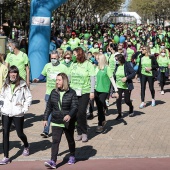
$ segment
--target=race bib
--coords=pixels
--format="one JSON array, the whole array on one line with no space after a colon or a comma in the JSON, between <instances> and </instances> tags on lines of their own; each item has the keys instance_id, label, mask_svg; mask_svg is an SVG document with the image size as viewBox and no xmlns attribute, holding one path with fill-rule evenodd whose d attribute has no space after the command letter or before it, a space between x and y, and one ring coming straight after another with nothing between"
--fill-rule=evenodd
<instances>
[{"instance_id":1,"label":"race bib","mask_svg":"<svg viewBox=\"0 0 170 170\"><path fill-rule=\"evenodd\" d=\"M76 91L77 96L82 96L82 91L83 90L79 89L74 90Z\"/></svg>"}]
</instances>

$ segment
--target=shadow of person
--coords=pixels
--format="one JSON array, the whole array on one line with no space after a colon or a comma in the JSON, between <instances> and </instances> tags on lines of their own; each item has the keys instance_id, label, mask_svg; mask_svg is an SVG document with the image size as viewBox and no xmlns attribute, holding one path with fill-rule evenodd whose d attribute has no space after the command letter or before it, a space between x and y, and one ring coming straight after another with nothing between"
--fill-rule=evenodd
<instances>
[{"instance_id":1,"label":"shadow of person","mask_svg":"<svg viewBox=\"0 0 170 170\"><path fill-rule=\"evenodd\" d=\"M25 116L24 128L32 127L33 125L33 123L40 121L42 121L43 117L43 115L38 115L38 116L32 113L29 113L25 114L24 118Z\"/></svg>"},{"instance_id":2,"label":"shadow of person","mask_svg":"<svg viewBox=\"0 0 170 170\"><path fill-rule=\"evenodd\" d=\"M51 148L51 142L48 140L42 140L44 141L30 143L30 154L28 155L31 155L40 151L43 151L48 149ZM16 153L16 154L11 157L11 160L13 160L20 156L20 154L21 156L24 148L24 146L22 146L22 148L20 143L20 147L17 147L21 149Z\"/></svg>"},{"instance_id":3,"label":"shadow of person","mask_svg":"<svg viewBox=\"0 0 170 170\"><path fill-rule=\"evenodd\" d=\"M92 147L94 146L88 145L78 148L76 148L75 156L76 158L76 162L88 160L90 157L94 157L96 155L97 151L97 150ZM69 150L66 150L66 151L59 153L58 156L63 156L61 155L66 154L63 159L62 162L61 161L58 165L57 163L57 168L61 167L62 166L67 163L70 155L69 152Z\"/></svg>"},{"instance_id":4,"label":"shadow of person","mask_svg":"<svg viewBox=\"0 0 170 170\"><path fill-rule=\"evenodd\" d=\"M21 148L21 141L10 141L9 145L10 143L9 151L13 149L14 148ZM0 154L4 153L3 152L3 145L4 144L0 143Z\"/></svg>"},{"instance_id":5,"label":"shadow of person","mask_svg":"<svg viewBox=\"0 0 170 170\"><path fill-rule=\"evenodd\" d=\"M40 102L40 100L32 100L32 105L35 104L41 103Z\"/></svg>"},{"instance_id":6,"label":"shadow of person","mask_svg":"<svg viewBox=\"0 0 170 170\"><path fill-rule=\"evenodd\" d=\"M165 101L157 100L155 100L156 105L160 105L166 103ZM146 107L149 106L151 106L151 101L147 101L149 102L146 102Z\"/></svg>"}]
</instances>

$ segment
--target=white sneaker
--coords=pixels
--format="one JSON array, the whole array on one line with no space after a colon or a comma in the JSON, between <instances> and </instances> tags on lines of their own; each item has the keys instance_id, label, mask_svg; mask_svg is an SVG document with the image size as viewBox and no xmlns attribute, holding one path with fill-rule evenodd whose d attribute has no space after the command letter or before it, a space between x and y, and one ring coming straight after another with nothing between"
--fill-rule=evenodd
<instances>
[{"instance_id":1,"label":"white sneaker","mask_svg":"<svg viewBox=\"0 0 170 170\"><path fill-rule=\"evenodd\" d=\"M106 102L106 106L109 107L109 100L104 101Z\"/></svg>"},{"instance_id":2,"label":"white sneaker","mask_svg":"<svg viewBox=\"0 0 170 170\"><path fill-rule=\"evenodd\" d=\"M164 95L164 91L161 91L161 95Z\"/></svg>"}]
</instances>

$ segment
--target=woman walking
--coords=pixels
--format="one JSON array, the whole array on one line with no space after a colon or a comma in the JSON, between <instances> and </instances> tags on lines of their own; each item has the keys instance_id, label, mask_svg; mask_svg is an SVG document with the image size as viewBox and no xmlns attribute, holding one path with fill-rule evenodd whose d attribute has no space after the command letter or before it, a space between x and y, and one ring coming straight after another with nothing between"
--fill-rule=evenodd
<instances>
[{"instance_id":1,"label":"woman walking","mask_svg":"<svg viewBox=\"0 0 170 170\"><path fill-rule=\"evenodd\" d=\"M155 106L156 105L155 100L155 94L154 85L154 81L158 66L158 64L155 57L150 53L150 48L148 47L143 47L142 51L143 57L140 58L138 71L136 72L139 74L141 83L141 99L142 103L140 104L139 108L142 109L146 106L145 99L145 95L146 85L147 81L149 84L149 88L151 93L152 99L151 106Z\"/></svg>"},{"instance_id":2,"label":"woman walking","mask_svg":"<svg viewBox=\"0 0 170 170\"><path fill-rule=\"evenodd\" d=\"M19 76L19 71L17 67L12 65L9 69L7 78L5 83L1 91L0 100L2 116L3 136L3 147L4 157L0 162L1 165L4 165L10 163L9 152L9 139L10 127L13 120L17 133L18 137L21 139L24 144L24 148L23 153L24 157L29 155L29 146L26 135L25 135L23 131L24 119L24 115L28 110L29 106L31 105L32 97L29 89L26 82Z\"/></svg>"},{"instance_id":3,"label":"woman walking","mask_svg":"<svg viewBox=\"0 0 170 170\"><path fill-rule=\"evenodd\" d=\"M115 57L117 58L118 64L116 67L115 72L115 77L116 85L118 89L118 93L119 97L116 101L117 108L118 112L118 116L117 116L116 120L118 120L122 118L122 93L124 93L124 96L125 102L129 107L129 115L130 117L134 115L133 109L134 109L130 98L131 96L131 92L133 89L134 88L132 80L135 76L136 73L135 72L133 68L129 62L126 62L124 56L121 54L117 54Z\"/></svg>"},{"instance_id":4,"label":"woman walking","mask_svg":"<svg viewBox=\"0 0 170 170\"><path fill-rule=\"evenodd\" d=\"M52 91L49 98L44 115L44 123L43 121L44 126L47 126L48 122L48 118L51 113L52 119L51 117L52 135L52 143L51 154L51 158L50 160L45 162L45 166L55 169L56 168L56 164L59 147L59 146L63 132L65 133L69 148L70 152L70 155L68 163L70 165L75 163L75 149L74 132L76 119L76 115L78 108L78 99L74 90L69 87L69 83L67 75L64 73L59 73L56 78L56 89L52 90Z\"/></svg>"},{"instance_id":5,"label":"woman walking","mask_svg":"<svg viewBox=\"0 0 170 170\"><path fill-rule=\"evenodd\" d=\"M99 133L103 131L106 123L105 117L105 113L108 108L107 109L106 103L105 101L107 97L110 90L110 86L112 82L112 84L116 93L116 98L118 98L118 90L113 77L113 73L111 68L108 65L106 58L104 54L98 54L97 58L98 60L98 69L96 77L96 82L95 97L95 101L97 106L98 112L98 127L96 128L96 132Z\"/></svg>"},{"instance_id":6,"label":"woman walking","mask_svg":"<svg viewBox=\"0 0 170 170\"><path fill-rule=\"evenodd\" d=\"M77 62L72 64L70 67L70 87L74 89L75 90L78 97L78 103L79 103L77 115L77 130L78 134L76 139L74 139L78 141L87 142L88 141L87 130L87 125L86 110L88 105L89 99L90 97L91 101L94 97L95 76L95 72L94 67L90 61L86 60L86 58L85 53L81 47L76 47L78 48L74 49L73 53L76 58Z\"/></svg>"}]
</instances>

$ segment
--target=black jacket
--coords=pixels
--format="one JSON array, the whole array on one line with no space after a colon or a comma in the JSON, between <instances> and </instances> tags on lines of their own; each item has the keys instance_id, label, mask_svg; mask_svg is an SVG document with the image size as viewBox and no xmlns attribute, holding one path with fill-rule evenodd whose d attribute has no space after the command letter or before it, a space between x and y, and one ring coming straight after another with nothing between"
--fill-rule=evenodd
<instances>
[{"instance_id":1,"label":"black jacket","mask_svg":"<svg viewBox=\"0 0 170 170\"><path fill-rule=\"evenodd\" d=\"M151 55L149 56L151 60L151 65L153 78L154 77L158 76L157 75L157 68L159 67L156 59L154 55ZM141 60L144 55L142 55L141 54L140 59L139 65L137 73L139 75L141 75Z\"/></svg>"},{"instance_id":2,"label":"black jacket","mask_svg":"<svg viewBox=\"0 0 170 170\"><path fill-rule=\"evenodd\" d=\"M46 109L44 113L44 119L42 119L47 121L50 114L52 114L51 122L59 124L63 124L63 120L64 116L69 115L71 116L71 120L76 117L76 114L78 110L78 99L76 93L73 89L69 88L69 90L64 93L61 103L61 109L62 107L61 111L59 105L60 96L60 92L58 90L54 89L51 93L49 99L47 103Z\"/></svg>"},{"instance_id":3,"label":"black jacket","mask_svg":"<svg viewBox=\"0 0 170 170\"><path fill-rule=\"evenodd\" d=\"M136 73L133 68L130 64L129 62L125 62L124 67L125 76L127 79L126 84L127 82L128 90L133 90L134 88L132 79L135 77ZM116 75L117 69L118 69L119 65L116 65L115 71L114 75ZM116 76L115 77L115 82L116 80Z\"/></svg>"}]
</instances>

